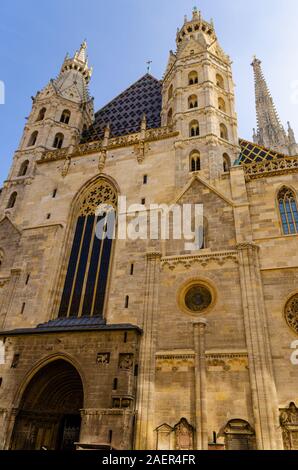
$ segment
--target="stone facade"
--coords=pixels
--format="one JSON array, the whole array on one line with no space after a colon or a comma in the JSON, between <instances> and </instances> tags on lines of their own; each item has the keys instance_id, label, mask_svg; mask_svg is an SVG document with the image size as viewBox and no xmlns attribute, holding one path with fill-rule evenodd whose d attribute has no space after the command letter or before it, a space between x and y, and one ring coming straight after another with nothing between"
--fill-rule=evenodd
<instances>
[{"instance_id":1,"label":"stone facade","mask_svg":"<svg viewBox=\"0 0 298 470\"><path fill-rule=\"evenodd\" d=\"M0 448L63 448L170 449L297 449L298 368L291 361L291 345L297 338L298 331L286 321L285 310L289 300L298 293L297 219L286 235L280 208L279 191L286 186L296 196L298 191L297 158L283 155L246 164L239 156L244 148L238 138L230 58L220 48L212 23L206 23L195 9L192 19L185 22L177 34L177 51L171 54L162 85L161 127L154 128L147 116L140 115L139 129L132 133L117 133L109 121L96 141L87 137L94 118L93 107L87 88L91 73L87 63L85 43L72 59L67 57L58 78L35 97L31 114L0 196L0 337L5 349L5 363L0 365ZM69 268L78 211L94 187L104 183L126 198L128 204L203 204L206 221L204 246L195 252L186 251L182 240L114 240L111 253L105 292L103 314L96 318L58 316L63 288ZM184 297L188 289L199 285L207 290L212 300L202 311L191 310ZM161 84L146 74L139 85L155 89ZM193 154L200 164L192 171ZM64 135L61 144L56 139L58 133ZM35 142L30 140L36 130L38 134ZM120 112L116 100L114 113ZM268 150L255 147L265 154Z\"/></svg>"}]
</instances>

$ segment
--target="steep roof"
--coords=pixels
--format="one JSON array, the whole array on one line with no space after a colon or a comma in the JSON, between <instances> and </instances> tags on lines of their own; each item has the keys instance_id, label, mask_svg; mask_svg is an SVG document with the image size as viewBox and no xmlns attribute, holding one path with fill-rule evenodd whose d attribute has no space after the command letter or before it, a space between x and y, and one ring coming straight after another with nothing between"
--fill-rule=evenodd
<instances>
[{"instance_id":1,"label":"steep roof","mask_svg":"<svg viewBox=\"0 0 298 470\"><path fill-rule=\"evenodd\" d=\"M146 114L147 122L147 128L157 128L161 126L161 114L162 100L161 91L162 83L151 75L147 73L113 100L101 109L95 115L95 120L92 126L84 132L82 142L89 142L101 139L103 136L105 126L110 123L111 131L111 136L120 136L140 131L141 120L144 114Z\"/></svg>"}]
</instances>

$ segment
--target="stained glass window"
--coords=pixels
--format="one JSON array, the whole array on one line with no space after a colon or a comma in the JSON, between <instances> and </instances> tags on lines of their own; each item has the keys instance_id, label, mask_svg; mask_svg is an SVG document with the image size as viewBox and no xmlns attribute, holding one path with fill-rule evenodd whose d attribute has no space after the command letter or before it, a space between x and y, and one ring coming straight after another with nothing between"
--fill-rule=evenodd
<instances>
[{"instance_id":1,"label":"stained glass window","mask_svg":"<svg viewBox=\"0 0 298 470\"><path fill-rule=\"evenodd\" d=\"M73 239L63 291L58 316L63 317L98 316L103 316L104 303L109 272L113 240L111 236L114 231L117 194L113 187L106 181L100 179L82 198ZM103 204L112 210L98 213L98 208ZM98 230L100 223L103 228L100 235Z\"/></svg>"},{"instance_id":2,"label":"stained glass window","mask_svg":"<svg viewBox=\"0 0 298 470\"><path fill-rule=\"evenodd\" d=\"M286 235L294 234L298 233L298 218L297 203L295 195L293 191L289 188L284 187L279 191L278 198L279 208L283 230L283 233Z\"/></svg>"}]
</instances>

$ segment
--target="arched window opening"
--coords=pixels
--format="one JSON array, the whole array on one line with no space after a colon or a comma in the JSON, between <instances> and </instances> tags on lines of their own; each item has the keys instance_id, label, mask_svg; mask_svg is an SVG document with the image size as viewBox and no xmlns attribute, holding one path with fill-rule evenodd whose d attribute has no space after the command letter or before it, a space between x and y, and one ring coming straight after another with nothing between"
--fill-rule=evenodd
<instances>
[{"instance_id":1,"label":"arched window opening","mask_svg":"<svg viewBox=\"0 0 298 470\"><path fill-rule=\"evenodd\" d=\"M201 169L200 153L199 152L195 150L190 155L190 171L193 172L200 171Z\"/></svg>"},{"instance_id":2,"label":"arched window opening","mask_svg":"<svg viewBox=\"0 0 298 470\"><path fill-rule=\"evenodd\" d=\"M53 146L54 148L61 149L63 144L64 138L63 134L61 133L57 133L54 139Z\"/></svg>"},{"instance_id":3,"label":"arched window opening","mask_svg":"<svg viewBox=\"0 0 298 470\"><path fill-rule=\"evenodd\" d=\"M231 165L231 163L230 158L228 154L224 153L223 156L223 170L225 173L230 171Z\"/></svg>"},{"instance_id":4,"label":"arched window opening","mask_svg":"<svg viewBox=\"0 0 298 470\"><path fill-rule=\"evenodd\" d=\"M38 116L37 121L41 121L44 120L46 111L46 108L42 108L39 112Z\"/></svg>"},{"instance_id":5,"label":"arched window opening","mask_svg":"<svg viewBox=\"0 0 298 470\"><path fill-rule=\"evenodd\" d=\"M219 74L217 74L216 77L216 84L219 88L224 89L224 81L223 77Z\"/></svg>"},{"instance_id":6,"label":"arched window opening","mask_svg":"<svg viewBox=\"0 0 298 470\"><path fill-rule=\"evenodd\" d=\"M200 134L199 124L197 120L195 120L190 123L189 130L190 137L192 137L199 136Z\"/></svg>"},{"instance_id":7,"label":"arched window opening","mask_svg":"<svg viewBox=\"0 0 298 470\"><path fill-rule=\"evenodd\" d=\"M36 144L37 139L38 135L38 131L34 131L31 135L27 145L28 147L33 146Z\"/></svg>"},{"instance_id":8,"label":"arched window opening","mask_svg":"<svg viewBox=\"0 0 298 470\"><path fill-rule=\"evenodd\" d=\"M66 124L68 124L69 123L71 114L69 110L64 110L61 115L60 122Z\"/></svg>"},{"instance_id":9,"label":"arched window opening","mask_svg":"<svg viewBox=\"0 0 298 470\"><path fill-rule=\"evenodd\" d=\"M172 123L173 117L173 112L171 107L169 111L168 110L167 120L167 124L169 127Z\"/></svg>"},{"instance_id":10,"label":"arched window opening","mask_svg":"<svg viewBox=\"0 0 298 470\"><path fill-rule=\"evenodd\" d=\"M283 230L283 234L287 235L294 234L298 234L298 220L297 201L296 196L293 190L284 186L278 193L278 201L281 220Z\"/></svg>"},{"instance_id":11,"label":"arched window opening","mask_svg":"<svg viewBox=\"0 0 298 470\"><path fill-rule=\"evenodd\" d=\"M82 196L77 218L72 247L70 254L67 271L58 316L63 317L103 317L106 291L109 275L115 225L115 216L117 205L117 193L113 186L106 180L100 179ZM104 205L107 211L97 215L98 208Z\"/></svg>"},{"instance_id":12,"label":"arched window opening","mask_svg":"<svg viewBox=\"0 0 298 470\"><path fill-rule=\"evenodd\" d=\"M224 140L228 140L228 131L226 125L222 123L221 125L220 123L220 138Z\"/></svg>"},{"instance_id":13,"label":"arched window opening","mask_svg":"<svg viewBox=\"0 0 298 470\"><path fill-rule=\"evenodd\" d=\"M188 108L190 109L197 108L198 106L198 99L196 95L191 95L188 99Z\"/></svg>"},{"instance_id":14,"label":"arched window opening","mask_svg":"<svg viewBox=\"0 0 298 470\"><path fill-rule=\"evenodd\" d=\"M189 73L188 78L188 84L191 85L198 84L198 75L196 71L193 71Z\"/></svg>"},{"instance_id":15,"label":"arched window opening","mask_svg":"<svg viewBox=\"0 0 298 470\"><path fill-rule=\"evenodd\" d=\"M7 205L7 209L12 209L15 205L17 197L17 192L13 192L10 197Z\"/></svg>"},{"instance_id":16,"label":"arched window opening","mask_svg":"<svg viewBox=\"0 0 298 470\"><path fill-rule=\"evenodd\" d=\"M27 160L25 160L21 165L18 175L19 176L25 176L27 173L28 168L29 164L29 161Z\"/></svg>"},{"instance_id":17,"label":"arched window opening","mask_svg":"<svg viewBox=\"0 0 298 470\"><path fill-rule=\"evenodd\" d=\"M170 100L173 96L173 84L171 84L168 91L168 100Z\"/></svg>"},{"instance_id":18,"label":"arched window opening","mask_svg":"<svg viewBox=\"0 0 298 470\"><path fill-rule=\"evenodd\" d=\"M238 451L247 450L255 450L256 448L255 432L248 422L240 419L235 419L228 422L224 429L225 445L226 450Z\"/></svg>"},{"instance_id":19,"label":"arched window opening","mask_svg":"<svg viewBox=\"0 0 298 470\"><path fill-rule=\"evenodd\" d=\"M218 109L223 112L226 112L226 104L223 98L219 97L218 100Z\"/></svg>"}]
</instances>

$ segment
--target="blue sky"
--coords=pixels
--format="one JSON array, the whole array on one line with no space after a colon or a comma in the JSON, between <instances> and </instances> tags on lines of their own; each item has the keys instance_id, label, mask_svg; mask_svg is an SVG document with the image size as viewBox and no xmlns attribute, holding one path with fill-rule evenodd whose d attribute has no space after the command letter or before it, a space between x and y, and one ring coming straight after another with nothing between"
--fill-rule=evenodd
<instances>
[{"instance_id":1,"label":"blue sky","mask_svg":"<svg viewBox=\"0 0 298 470\"><path fill-rule=\"evenodd\" d=\"M31 97L58 73L66 52L73 54L85 37L88 43L89 61L94 68L90 89L95 99L95 109L99 108L145 73L147 60L152 59L152 74L161 79L167 62L169 49L175 49L175 36L177 27L182 25L184 14L190 15L196 0L51 0L45 3L38 0L0 0L0 80L5 83L6 91L5 105L0 105L0 187L7 176L13 155L18 146L24 125L31 108ZM298 64L297 55L298 33L297 23L298 15L298 0L200 0L197 5L206 20L213 18L220 43L233 60L234 79L236 86L236 101L239 123L239 136L251 139L251 131L255 124L254 93L252 70L250 64L254 53L263 61L263 68L283 124L290 120L298 138L298 95L292 87L298 88Z\"/></svg>"}]
</instances>

